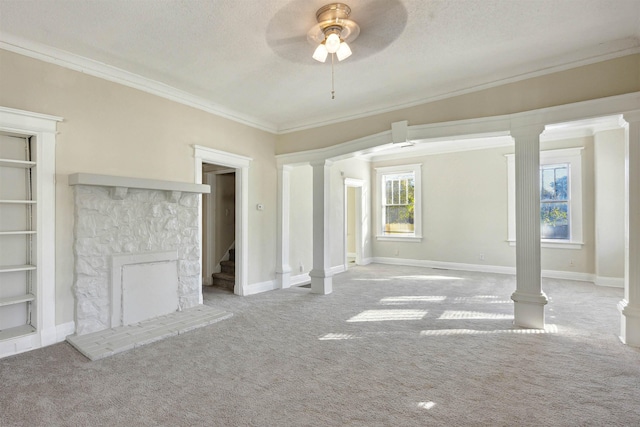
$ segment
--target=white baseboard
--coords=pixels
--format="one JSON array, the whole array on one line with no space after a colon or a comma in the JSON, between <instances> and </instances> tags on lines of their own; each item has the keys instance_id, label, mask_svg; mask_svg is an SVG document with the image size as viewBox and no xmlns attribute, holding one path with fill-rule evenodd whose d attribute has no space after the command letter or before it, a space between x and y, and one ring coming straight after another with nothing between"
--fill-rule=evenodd
<instances>
[{"instance_id":1,"label":"white baseboard","mask_svg":"<svg viewBox=\"0 0 640 427\"><path fill-rule=\"evenodd\" d=\"M358 265L368 265L372 263L373 262L373 258L369 257L367 258L362 258L360 264Z\"/></svg>"},{"instance_id":2,"label":"white baseboard","mask_svg":"<svg viewBox=\"0 0 640 427\"><path fill-rule=\"evenodd\" d=\"M44 331L39 334L35 333L20 337L18 337L0 342L0 359L6 357L14 355L44 347L64 341L67 336L75 332L75 322L68 322L68 323L57 325Z\"/></svg>"},{"instance_id":3,"label":"white baseboard","mask_svg":"<svg viewBox=\"0 0 640 427\"><path fill-rule=\"evenodd\" d=\"M347 253L347 257L355 258L356 257L356 253L354 251L353 253L349 252Z\"/></svg>"},{"instance_id":4,"label":"white baseboard","mask_svg":"<svg viewBox=\"0 0 640 427\"><path fill-rule=\"evenodd\" d=\"M399 265L433 268L448 269L453 270L468 271L503 274L515 274L515 267L508 267L488 265L469 264L439 261L423 260L397 258L383 257L373 257L372 262L384 264Z\"/></svg>"},{"instance_id":5,"label":"white baseboard","mask_svg":"<svg viewBox=\"0 0 640 427\"><path fill-rule=\"evenodd\" d=\"M277 281L275 279L267 281L260 282L247 285L244 289L243 295L246 296L260 293L277 289L278 288Z\"/></svg>"},{"instance_id":6,"label":"white baseboard","mask_svg":"<svg viewBox=\"0 0 640 427\"><path fill-rule=\"evenodd\" d=\"M292 276L290 278L290 286L298 286L310 283L311 279L308 273Z\"/></svg>"},{"instance_id":7,"label":"white baseboard","mask_svg":"<svg viewBox=\"0 0 640 427\"><path fill-rule=\"evenodd\" d=\"M330 274L333 275L341 273L346 271L345 266L343 265L338 265L330 268Z\"/></svg>"},{"instance_id":8,"label":"white baseboard","mask_svg":"<svg viewBox=\"0 0 640 427\"><path fill-rule=\"evenodd\" d=\"M620 288L624 288L624 278L610 277L599 276L595 276L594 283L599 286L608 287Z\"/></svg>"},{"instance_id":9,"label":"white baseboard","mask_svg":"<svg viewBox=\"0 0 640 427\"><path fill-rule=\"evenodd\" d=\"M384 257L375 257L371 260L376 263L396 265L400 265L453 270L479 272L495 274L501 274L516 275L516 267L459 263L439 261L408 259ZM603 278L602 284L598 283L595 275L589 273L549 270L541 270L541 276L545 278L592 282L598 285L604 286L623 287L624 283L623 279L611 278ZM620 280L623 285L616 285Z\"/></svg>"},{"instance_id":10,"label":"white baseboard","mask_svg":"<svg viewBox=\"0 0 640 427\"><path fill-rule=\"evenodd\" d=\"M576 272L564 271L546 270L542 270L541 274L543 278L548 278L566 280L582 281L589 282L594 282L595 278L593 274L587 273Z\"/></svg>"},{"instance_id":11,"label":"white baseboard","mask_svg":"<svg viewBox=\"0 0 640 427\"><path fill-rule=\"evenodd\" d=\"M65 340L67 336L71 335L75 333L75 322L71 321L60 325L56 325L56 342L61 342Z\"/></svg>"}]
</instances>

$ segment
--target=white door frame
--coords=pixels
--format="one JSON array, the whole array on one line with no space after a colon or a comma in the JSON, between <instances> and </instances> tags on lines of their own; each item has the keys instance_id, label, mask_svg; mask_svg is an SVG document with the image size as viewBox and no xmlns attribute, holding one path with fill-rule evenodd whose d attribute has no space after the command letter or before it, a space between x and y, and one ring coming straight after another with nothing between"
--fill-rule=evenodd
<instances>
[{"instance_id":1,"label":"white door frame","mask_svg":"<svg viewBox=\"0 0 640 427\"><path fill-rule=\"evenodd\" d=\"M364 184L364 180L349 178L344 178L344 194L343 221L344 225L343 244L344 266L345 272L348 268L348 253L347 249L348 245L347 240L347 217L348 207L347 192L349 187L355 188L355 235L356 265L362 265L363 248L362 235L363 237L362 222L363 224L362 215L363 210L362 203L362 196Z\"/></svg>"},{"instance_id":2,"label":"white door frame","mask_svg":"<svg viewBox=\"0 0 640 427\"><path fill-rule=\"evenodd\" d=\"M242 296L246 294L248 283L248 204L249 182L249 166L252 159L247 157L202 146L194 145L195 169L195 183L202 184L202 164L207 163L219 165L234 169L236 174L236 198L235 202L236 218L235 232L236 242L235 248L236 256L235 279L234 294ZM202 212L201 205L198 210L199 216L200 252L202 254ZM200 263L200 276L202 276L202 263ZM200 303L204 302L200 291ZM200 206L203 198L200 197Z\"/></svg>"}]
</instances>

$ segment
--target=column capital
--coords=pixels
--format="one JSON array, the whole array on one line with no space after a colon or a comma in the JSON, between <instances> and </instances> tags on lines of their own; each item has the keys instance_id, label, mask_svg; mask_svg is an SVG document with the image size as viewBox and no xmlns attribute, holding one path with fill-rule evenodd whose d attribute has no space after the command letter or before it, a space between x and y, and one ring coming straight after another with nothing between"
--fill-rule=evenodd
<instances>
[{"instance_id":1,"label":"column capital","mask_svg":"<svg viewBox=\"0 0 640 427\"><path fill-rule=\"evenodd\" d=\"M320 159L318 160L314 160L309 162L309 165L313 167L319 167L321 166L330 167L333 165L333 161L326 159Z\"/></svg>"},{"instance_id":2,"label":"column capital","mask_svg":"<svg viewBox=\"0 0 640 427\"><path fill-rule=\"evenodd\" d=\"M640 110L633 110L635 111L631 111L623 113L623 117L626 122L629 123L636 122L640 122Z\"/></svg>"},{"instance_id":3,"label":"column capital","mask_svg":"<svg viewBox=\"0 0 640 427\"><path fill-rule=\"evenodd\" d=\"M520 138L535 137L539 137L545 129L545 125L539 124L524 124L512 123L511 125L510 132L511 136L516 139Z\"/></svg>"}]
</instances>

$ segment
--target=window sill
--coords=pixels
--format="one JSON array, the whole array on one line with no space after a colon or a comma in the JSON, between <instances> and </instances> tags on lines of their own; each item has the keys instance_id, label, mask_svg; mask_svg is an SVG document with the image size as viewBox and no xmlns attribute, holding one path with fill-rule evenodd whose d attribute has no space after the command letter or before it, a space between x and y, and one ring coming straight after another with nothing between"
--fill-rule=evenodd
<instances>
[{"instance_id":1,"label":"window sill","mask_svg":"<svg viewBox=\"0 0 640 427\"><path fill-rule=\"evenodd\" d=\"M567 240L561 240L541 239L541 247L544 248L567 249L579 250L583 248L584 242L571 241ZM509 246L516 246L516 240L508 240Z\"/></svg>"},{"instance_id":2,"label":"window sill","mask_svg":"<svg viewBox=\"0 0 640 427\"><path fill-rule=\"evenodd\" d=\"M375 237L379 241L385 241L408 242L421 242L422 240L422 236L399 236L383 235L379 235Z\"/></svg>"}]
</instances>

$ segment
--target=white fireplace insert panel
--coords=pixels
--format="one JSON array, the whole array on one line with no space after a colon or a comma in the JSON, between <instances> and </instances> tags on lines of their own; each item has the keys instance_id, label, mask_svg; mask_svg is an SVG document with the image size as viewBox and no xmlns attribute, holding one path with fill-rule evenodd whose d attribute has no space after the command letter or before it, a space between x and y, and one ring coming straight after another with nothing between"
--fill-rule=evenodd
<instances>
[{"instance_id":1,"label":"white fireplace insert panel","mask_svg":"<svg viewBox=\"0 0 640 427\"><path fill-rule=\"evenodd\" d=\"M178 256L176 251L116 254L112 255L111 296L111 327L129 325L177 311L179 307L178 290Z\"/></svg>"}]
</instances>

